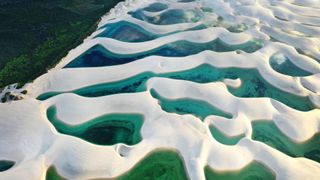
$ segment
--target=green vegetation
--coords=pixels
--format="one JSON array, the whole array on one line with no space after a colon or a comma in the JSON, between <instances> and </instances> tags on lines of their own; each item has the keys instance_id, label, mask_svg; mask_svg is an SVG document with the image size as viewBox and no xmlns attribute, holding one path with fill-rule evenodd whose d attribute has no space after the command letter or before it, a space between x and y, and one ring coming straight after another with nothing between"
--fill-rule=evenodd
<instances>
[{"instance_id":1,"label":"green vegetation","mask_svg":"<svg viewBox=\"0 0 320 180\"><path fill-rule=\"evenodd\" d=\"M70 49L74 48L82 42L84 38L91 34L96 28L100 17L122 0L19 0L9 1L0 2L0 83L0 87L17 82L23 84L34 79L47 71L47 69L53 67L61 58L65 56Z\"/></svg>"}]
</instances>

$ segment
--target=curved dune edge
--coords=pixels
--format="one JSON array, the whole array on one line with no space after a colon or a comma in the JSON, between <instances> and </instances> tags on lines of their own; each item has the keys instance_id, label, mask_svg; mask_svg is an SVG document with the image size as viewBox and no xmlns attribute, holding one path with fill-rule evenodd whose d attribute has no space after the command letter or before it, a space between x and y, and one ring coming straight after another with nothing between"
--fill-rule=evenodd
<instances>
[{"instance_id":1,"label":"curved dune edge","mask_svg":"<svg viewBox=\"0 0 320 180\"><path fill-rule=\"evenodd\" d=\"M156 0L128 0L119 4L101 19L98 30L85 40L83 44L72 50L56 67L26 86L28 93L24 100L0 105L0 158L15 162L14 166L6 171L0 173L0 179L45 179L47 168L54 166L61 176L71 179L85 179L112 178L120 176L131 169L151 152L160 149L176 150L182 158L189 178L193 180L205 180L204 168L209 167L217 171L234 171L242 169L254 161L262 164L271 170L278 179L320 179L320 163L306 158L293 158L261 142L252 140L252 122L260 120L272 121L282 133L296 143L301 143L307 141L320 131L320 90L319 39L320 31L319 22L314 20L317 13L310 14L310 10L318 12L320 7L311 0L306 1L294 0L277 2L266 0L204 0L185 3L178 3L171 0L158 1L171 4L167 9L212 7L213 16L205 16L203 21L210 17L214 19L220 16L227 20L248 24L249 28L242 33L232 33L221 27L213 27L201 30L180 32L147 42L135 43L128 43L106 38L92 38L103 31L104 24L125 20L130 21L153 33L164 34L189 29L203 23L184 23L177 25L155 25L129 17L127 13L146 6ZM235 67L246 69L251 68L258 70L262 77L273 86L287 92L300 96L308 96L315 106L313 110L304 112L293 109L275 100L268 98L237 98L228 91L227 86L240 87L241 79L234 80L225 79L221 82L216 82L201 84L188 81L154 77L147 81L147 91L136 93L125 93L93 98L85 98L68 92L43 101L34 99L42 93L57 91L69 91L96 84L122 80L144 72L162 73L188 70L203 64L208 64L218 68ZM126 64L110 67L61 69L67 64L93 46L98 44L115 53L128 54L144 52L177 40L187 40L198 43L207 42L218 38L229 44L240 44L253 39L262 39L265 43L262 48L253 53L239 51L219 53L210 51L204 51L198 54L180 58L151 56ZM47 109L52 106L56 106L58 119L67 124L78 125L100 116L116 113L144 115L144 122L140 131L142 141L131 146L120 143L108 146L96 145L72 136L60 134L47 118ZM202 120L190 114L182 115L163 111L158 101L151 94L151 89L157 92L161 97L171 100L187 98L206 102L232 115L231 120L220 116L209 115ZM298 67L313 74L305 77L293 77L278 73L270 67L269 60L275 53L281 53ZM213 125L228 137L244 136L235 145L224 145L212 137L209 127ZM157 13L149 13L148 16L157 16ZM303 53L297 52L299 48Z\"/></svg>"},{"instance_id":2,"label":"curved dune edge","mask_svg":"<svg viewBox=\"0 0 320 180\"><path fill-rule=\"evenodd\" d=\"M42 166L54 165L63 177L71 179L85 179L107 177L117 177L128 170L149 152L158 148L168 148L178 150L183 158L189 175L191 179L204 179L203 168L207 165L217 170L236 170L245 166L253 160L262 162L274 172L278 178L285 178L289 177L293 179L307 176L311 178L319 176L320 168L319 163L302 158L292 158L262 143L243 138L234 146L228 146L221 144L212 138L208 126L193 116L172 114L163 112L156 102L148 92L141 93L112 95L101 98L84 98L70 94L60 95L41 104L33 100L25 100L12 104L13 107L1 107L1 110L12 113L13 118L8 118L9 124L16 123L21 124L21 128L14 127L14 134L18 136L30 136L30 145L35 152L31 154L24 146L24 139L16 140L17 144L14 148L18 150L17 154L24 154L24 163L15 158L18 166L2 174L2 177L18 177L24 172L25 176L32 172L39 174ZM142 141L136 145L130 146L119 144L112 146L97 146L73 137L58 134L51 124L45 119L37 118L46 115L46 108L55 103L58 110L58 117L65 122L71 124L78 124L85 120L99 115L111 113L116 111L120 113L138 113L144 115L145 121L141 130ZM317 132L312 123L296 120L306 126L309 133L312 129ZM298 133L288 126L282 127L288 135ZM37 125L32 128L24 129L32 118ZM34 111L34 106L38 106L39 112L30 115L25 118L29 111ZM25 108L25 113L16 114L14 109L20 109ZM9 144L15 136L11 135L5 138ZM279 113L270 105L268 112ZM40 141L36 138L49 139L53 139L49 142ZM257 102L247 102L253 105L262 104L257 98ZM26 159L35 163L34 166L27 165ZM7 155L15 155L12 151L7 150ZM249 132L251 126L244 122L246 127ZM94 104L95 109L89 108L90 104ZM292 123L292 119L288 119L287 124ZM258 116L259 112L255 113L250 116ZM312 119L312 113L306 115ZM308 135L299 134L301 138ZM29 175L31 179L38 176ZM175 87L176 82L169 85ZM38 159L41 153L42 160ZM289 167L286 162L291 162ZM287 170L284 175L283 169ZM298 124L291 124L293 127ZM120 152L124 157L119 156Z\"/></svg>"}]
</instances>

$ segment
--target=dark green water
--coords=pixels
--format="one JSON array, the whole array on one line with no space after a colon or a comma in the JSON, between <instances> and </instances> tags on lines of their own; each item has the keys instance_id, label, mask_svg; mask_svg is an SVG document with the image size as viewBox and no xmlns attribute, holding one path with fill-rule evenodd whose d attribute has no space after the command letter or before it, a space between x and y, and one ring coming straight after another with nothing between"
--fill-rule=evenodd
<instances>
[{"instance_id":1,"label":"dark green water","mask_svg":"<svg viewBox=\"0 0 320 180\"><path fill-rule=\"evenodd\" d=\"M118 178L118 180L170 180L168 179L177 180L188 180L187 176L182 159L176 152L170 151L166 151L162 150L160 151L154 152L146 156L145 158L135 165L133 169Z\"/></svg>"},{"instance_id":2,"label":"dark green water","mask_svg":"<svg viewBox=\"0 0 320 180\"><path fill-rule=\"evenodd\" d=\"M180 156L176 152L167 150L162 150L160 151L156 151L151 153L139 162L130 170L124 174L114 179L121 180L187 180L188 178L183 162ZM204 169L206 180L274 180L275 176L273 172L268 168L260 163L254 161L242 169L238 171L227 171L219 172L212 169L207 166ZM56 171L54 167L50 167L47 172L46 180L65 180ZM101 180L108 180L106 179L98 179Z\"/></svg>"},{"instance_id":3,"label":"dark green water","mask_svg":"<svg viewBox=\"0 0 320 180\"><path fill-rule=\"evenodd\" d=\"M276 178L273 172L268 168L260 163L254 161L242 169L238 171L227 171L219 172L214 170L209 167L205 167L205 174L206 180L275 180Z\"/></svg>"},{"instance_id":4,"label":"dark green water","mask_svg":"<svg viewBox=\"0 0 320 180\"><path fill-rule=\"evenodd\" d=\"M15 165L15 162L7 160L0 160L0 172L2 172L8 170Z\"/></svg>"},{"instance_id":5,"label":"dark green water","mask_svg":"<svg viewBox=\"0 0 320 180\"><path fill-rule=\"evenodd\" d=\"M49 168L46 173L46 180L66 180L66 179L59 175L54 166L53 166L49 167Z\"/></svg>"},{"instance_id":6,"label":"dark green water","mask_svg":"<svg viewBox=\"0 0 320 180\"><path fill-rule=\"evenodd\" d=\"M128 145L132 145L136 144L141 141L141 137L140 130L143 123L143 116L138 114L112 114L104 115L88 121L82 124L72 126L66 124L59 120L56 116L56 108L53 106L47 109L47 116L50 122L54 125L58 132L68 135L74 136L95 144L102 145L111 145L119 143L124 143Z\"/></svg>"},{"instance_id":7,"label":"dark green water","mask_svg":"<svg viewBox=\"0 0 320 180\"><path fill-rule=\"evenodd\" d=\"M135 165L132 169L120 176L113 179L120 180L171 180L169 179L176 180L188 180L187 175L184 166L183 162L179 154L173 151L165 150L157 151L151 153ZM47 172L46 176L46 180L64 180L64 178L60 176L57 172L54 167L50 167ZM108 180L106 179L98 179L101 180Z\"/></svg>"},{"instance_id":8,"label":"dark green water","mask_svg":"<svg viewBox=\"0 0 320 180\"><path fill-rule=\"evenodd\" d=\"M320 163L320 134L315 134L312 138L305 142L301 143L296 142L287 137L286 135L282 133L276 125L271 121L253 121L252 124L253 132L252 139L263 142L264 143L288 155L292 157L303 157L316 161Z\"/></svg>"}]
</instances>

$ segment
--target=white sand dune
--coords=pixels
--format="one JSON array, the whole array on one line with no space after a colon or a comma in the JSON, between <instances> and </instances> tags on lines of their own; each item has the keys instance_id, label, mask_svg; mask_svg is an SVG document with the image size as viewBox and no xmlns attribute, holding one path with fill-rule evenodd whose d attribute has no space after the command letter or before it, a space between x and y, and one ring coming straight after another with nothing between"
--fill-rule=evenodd
<instances>
[{"instance_id":1,"label":"white sand dune","mask_svg":"<svg viewBox=\"0 0 320 180\"><path fill-rule=\"evenodd\" d=\"M252 139L253 130L252 123L261 120L273 122L283 134L296 143L304 143L320 133L320 2L316 0L288 0L284 1L268 0L200 0L182 3L171 0L128 0L119 4L102 18L98 29L79 46L71 51L58 65L26 86L28 93L23 100L0 104L0 159L14 161L15 165L8 170L0 173L0 178L5 180L34 179L45 179L46 170L51 166L55 166L60 175L68 179L114 178L128 171L149 153L157 149L173 149L181 154L189 178L193 180L205 180L204 167L208 166L218 171L239 170L253 161L261 163L270 169L278 179L320 179L320 163L303 157L294 158L264 143ZM265 81L277 89L299 97L308 97L313 106L312 110L300 111L286 105L278 100L267 97L237 97L229 91L229 87L240 88L243 84L242 79L224 79L216 82L200 83L190 81L160 77L152 77L146 81L146 90L142 92L121 93L95 97L83 97L70 92L89 86L120 81L143 73L166 74L190 70L205 64L219 69L226 68L255 69ZM142 114L144 119L141 131L142 141L132 146L121 143L113 145L97 145L75 137L59 133L47 118L47 109L56 106L58 120L70 125L78 125L107 114ZM128 56L135 54L144 53L168 44L183 40L197 44L203 44L218 39L229 45L237 45L259 40L263 46L251 54L241 50L225 52L217 52L206 50L196 54L180 57L149 56L121 65L98 67L64 68L68 64L96 45L100 45L112 53ZM232 115L231 119L215 115L209 115L203 120L191 114L183 115L164 111L159 104L159 100L152 96L151 91L157 92L161 97L169 100L188 99L204 101L224 112ZM173 24L158 25L132 17L128 12L134 12L155 2L167 3L169 8L156 12L145 12L145 16L157 19L166 11L174 9L189 10L195 9L202 12L203 16L198 21ZM124 42L111 38L95 36L107 29L108 24L125 21L138 25L148 32L162 36L152 40L143 42ZM277 53L287 57L289 61L297 67L311 74L306 76L292 76L277 72L270 64L270 58ZM235 145L226 145L221 143L212 136L208 127L213 125L228 137L244 135ZM233 23L245 25L241 32L232 32L225 28ZM36 100L38 96L49 92L62 92L57 95L43 101ZM195 30L191 29L204 24L209 27ZM187 12L185 16L193 16ZM203 8L209 8L204 13Z\"/></svg>"}]
</instances>

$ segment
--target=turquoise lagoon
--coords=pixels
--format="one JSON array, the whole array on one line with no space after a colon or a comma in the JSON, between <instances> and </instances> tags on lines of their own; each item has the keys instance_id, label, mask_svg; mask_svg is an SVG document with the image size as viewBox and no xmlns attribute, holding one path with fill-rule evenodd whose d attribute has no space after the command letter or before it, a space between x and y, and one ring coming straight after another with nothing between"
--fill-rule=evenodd
<instances>
[{"instance_id":1,"label":"turquoise lagoon","mask_svg":"<svg viewBox=\"0 0 320 180\"><path fill-rule=\"evenodd\" d=\"M146 84L147 80L153 77L159 77L203 83L218 82L226 79L241 79L242 85L238 88L226 87L233 96L244 98L252 98L267 97L278 101L292 108L302 111L316 109L307 96L298 96L281 90L268 83L256 69L226 68L216 68L206 63L192 69L177 72L157 74L152 72L143 72L129 78L113 82L97 84L65 92L47 92L38 96L37 99L43 101L63 93L72 93L86 97L97 97L123 93L131 93L147 91ZM253 53L262 48L266 42L258 39L253 39L245 43L236 45L229 45L219 38L207 43L198 43L182 40L170 43L144 52L133 54L117 54L112 52L100 45L94 46L67 64L64 68L84 68L110 66L126 64L149 56L176 57L183 57L196 54L208 50L218 52L244 51L248 53ZM139 114L109 114L100 116L78 125L69 125L56 118L57 109L54 105L47 109L47 118L60 133L80 138L90 143L107 146L122 143L129 145L134 145L143 140L140 133L143 123L143 116ZM154 25L170 25L182 23L202 23L184 31L193 31L217 26L226 28L230 33L237 33L245 31L249 26L244 24L226 24L225 20L219 16L217 21L203 23L204 13L214 13L211 8L201 7L197 9L170 9L167 3L154 3L129 13L132 17ZM188 179L183 160L177 151L163 150L151 152L131 169L115 179L130 179L134 180L155 179L161 180L170 179ZM252 139L266 144L292 157L304 157L320 163L320 135L316 134L310 140L301 143L293 141L280 131L272 121L252 121L253 132ZM216 107L203 100L187 98L175 99L168 99L159 95L154 88L149 93L157 100L163 111L179 114L191 114L203 121L209 115L221 116L232 121L233 115ZM134 46L134 43L154 40L158 38L177 33L182 31L176 31L166 34L160 34L152 33L136 24L124 20L102 26L103 31L94 38L111 38ZM248 180L263 179L267 180L276 178L275 173L261 162L253 161L241 170L235 171L219 171L212 169L207 165L204 169L204 173L207 180L215 179L228 180ZM299 77L313 74L298 67L285 56L275 54L269 58L269 65L277 72L285 75ZM227 136L212 124L209 129L213 138L222 144L232 146L237 144L244 134L232 137ZM47 170L46 179L64 179L56 170L54 165ZM15 164L0 160L0 172L9 169ZM193 0L180 0L182 4ZM158 15L148 15L159 11Z\"/></svg>"},{"instance_id":2,"label":"turquoise lagoon","mask_svg":"<svg viewBox=\"0 0 320 180\"><path fill-rule=\"evenodd\" d=\"M242 84L240 88L236 88L228 87L228 89L234 96L247 98L252 97L267 97L275 99L291 107L302 111L306 111L314 109L314 106L308 97L294 95L283 91L273 86L263 79L259 72L254 69L228 68L222 69L213 67L209 65L205 64L190 70L178 72L161 74L155 74L150 72L146 72L117 82L105 83L84 87L70 92L87 97L95 97L113 94L146 91L145 82L152 77L163 77L191 81L199 83L206 83L220 81L225 78L234 79L239 78L242 80ZM38 97L39 100L44 100L56 95L67 92L49 92L43 94Z\"/></svg>"}]
</instances>

